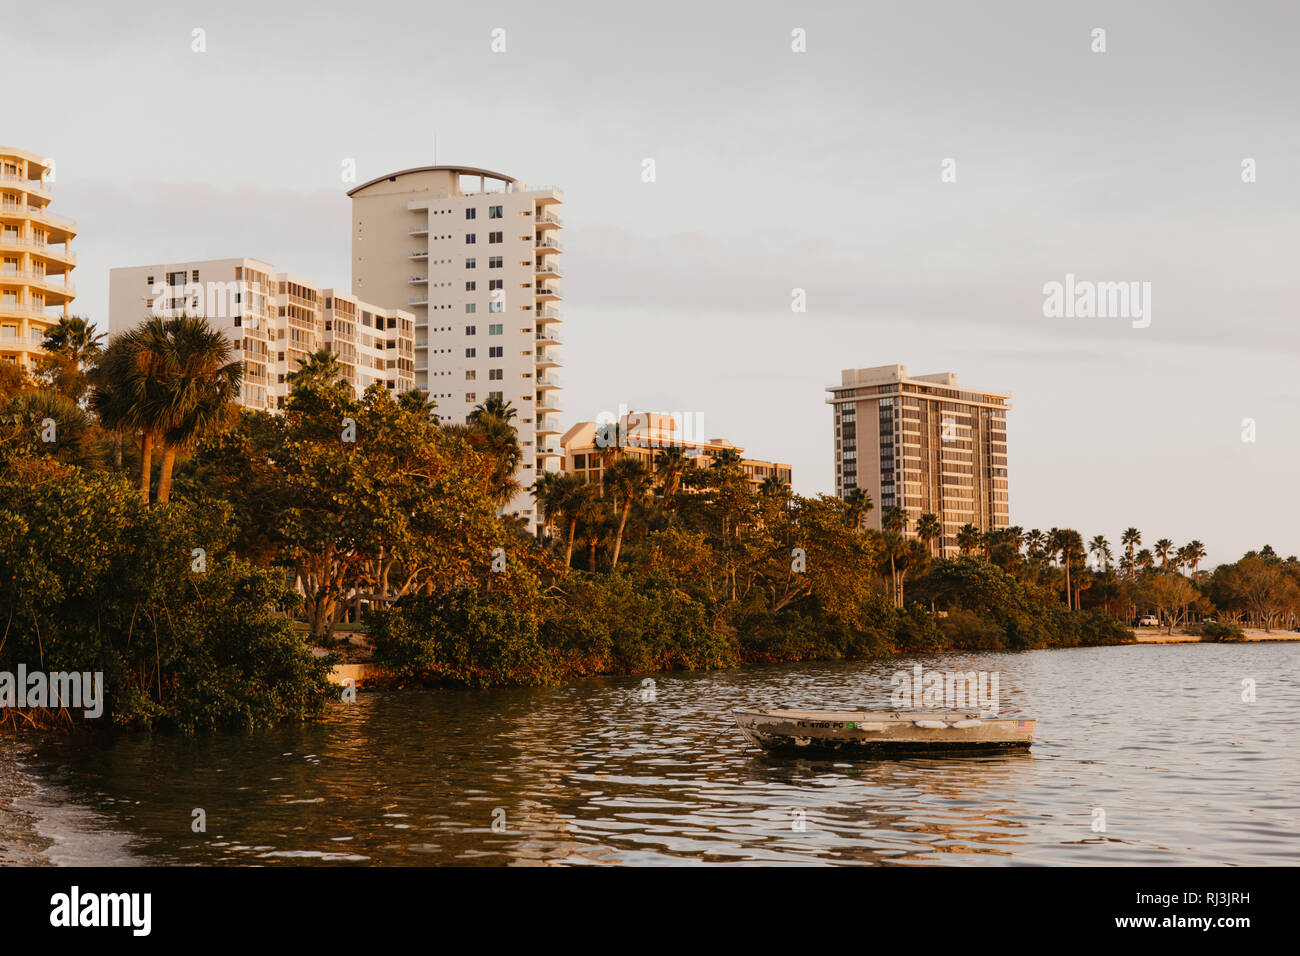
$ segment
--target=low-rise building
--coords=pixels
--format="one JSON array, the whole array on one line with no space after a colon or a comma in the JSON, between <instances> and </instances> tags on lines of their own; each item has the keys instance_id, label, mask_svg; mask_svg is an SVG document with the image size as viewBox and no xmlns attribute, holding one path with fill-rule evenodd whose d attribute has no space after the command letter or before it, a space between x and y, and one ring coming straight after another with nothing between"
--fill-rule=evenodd
<instances>
[{"instance_id":1,"label":"low-rise building","mask_svg":"<svg viewBox=\"0 0 1300 956\"><path fill-rule=\"evenodd\" d=\"M646 412L629 412L615 423L579 422L562 435L563 471L582 475L588 482L599 483L611 454L619 452L642 460L653 470L656 453L667 447L679 446L694 466L706 468L723 449L733 449L740 458L739 465L755 488L768 477L775 476L788 486L792 481L791 465L743 457L744 449L720 437L705 441L686 438L681 423L675 415Z\"/></svg>"}]
</instances>

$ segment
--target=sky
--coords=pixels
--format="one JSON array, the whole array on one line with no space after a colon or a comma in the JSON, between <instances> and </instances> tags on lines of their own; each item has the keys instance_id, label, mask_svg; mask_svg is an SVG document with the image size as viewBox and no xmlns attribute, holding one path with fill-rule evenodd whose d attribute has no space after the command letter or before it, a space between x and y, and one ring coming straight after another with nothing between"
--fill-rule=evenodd
<instances>
[{"instance_id":1,"label":"sky","mask_svg":"<svg viewBox=\"0 0 1300 956\"><path fill-rule=\"evenodd\" d=\"M250 256L330 287L350 288L348 162L358 181L433 162L481 167L565 190L564 425L627 407L702 414L707 437L726 437L755 457L790 463L799 494L833 492L833 436L825 389L844 368L903 363L913 375L953 371L961 384L1012 394L1008 428L1011 523L1027 528L1061 526L1117 540L1131 524L1150 542L1202 540L1211 566L1269 542L1283 555L1300 552L1295 490L1300 472L1299 378L1300 122L1300 6L1290 2L980 3L401 3L282 5L226 1L29 6L1 40L10 92L0 116L0 142L55 159L54 211L79 221L76 311L106 326L109 268L158 262ZM1149 325L1122 317L1045 316L1045 283L1081 281L1150 283ZM804 290L806 311L792 311L794 289Z\"/></svg>"}]
</instances>

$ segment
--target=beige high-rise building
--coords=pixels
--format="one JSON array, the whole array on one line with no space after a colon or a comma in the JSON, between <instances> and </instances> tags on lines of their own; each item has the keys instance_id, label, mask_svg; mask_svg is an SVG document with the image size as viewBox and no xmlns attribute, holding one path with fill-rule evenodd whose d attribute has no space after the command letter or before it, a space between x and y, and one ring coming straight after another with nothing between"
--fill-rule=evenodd
<instances>
[{"instance_id":1,"label":"beige high-rise building","mask_svg":"<svg viewBox=\"0 0 1300 956\"><path fill-rule=\"evenodd\" d=\"M1010 395L959 387L954 373L910 377L902 364L872 368L843 370L840 385L827 387L834 412L835 490L840 499L859 487L869 494L875 507L868 517L869 526L879 529L884 510L897 506L907 511L908 533L914 532L918 516L933 512L942 524L942 553L955 552L957 531L968 522L983 531L1009 527L1006 428Z\"/></svg>"},{"instance_id":2,"label":"beige high-rise building","mask_svg":"<svg viewBox=\"0 0 1300 956\"><path fill-rule=\"evenodd\" d=\"M353 293L388 307L410 309L415 315L415 383L433 398L443 422L465 422L476 406L494 395L511 404L523 457L517 479L527 489L542 471L559 469L561 462L558 357L562 269L559 264L561 221L554 211L564 198L557 188L532 186L506 175L470 167L432 166L401 170L350 189L353 215ZM502 510L528 519L531 530L539 523L531 494L524 492Z\"/></svg>"},{"instance_id":3,"label":"beige high-rise building","mask_svg":"<svg viewBox=\"0 0 1300 956\"><path fill-rule=\"evenodd\" d=\"M253 258L235 258L111 269L109 331L114 335L136 326L152 315L201 315L231 341L234 356L245 363L241 404L252 409L282 409L291 387L288 378L310 354L325 346L339 359L345 377L358 396L375 381L397 394L414 388L414 315L403 310L379 308L344 292L326 289Z\"/></svg>"},{"instance_id":4,"label":"beige high-rise building","mask_svg":"<svg viewBox=\"0 0 1300 956\"><path fill-rule=\"evenodd\" d=\"M29 368L33 359L42 353L44 334L65 315L77 292L69 280L77 261L69 246L76 233L75 222L51 214L50 161L28 152L10 147L0 147L0 360Z\"/></svg>"}]
</instances>

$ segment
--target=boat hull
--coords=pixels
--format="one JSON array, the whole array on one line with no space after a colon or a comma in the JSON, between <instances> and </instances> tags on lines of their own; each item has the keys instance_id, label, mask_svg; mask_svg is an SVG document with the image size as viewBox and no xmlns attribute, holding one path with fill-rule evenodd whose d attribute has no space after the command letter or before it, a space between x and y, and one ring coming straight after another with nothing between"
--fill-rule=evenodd
<instances>
[{"instance_id":1,"label":"boat hull","mask_svg":"<svg viewBox=\"0 0 1300 956\"><path fill-rule=\"evenodd\" d=\"M945 714L898 712L837 712L735 710L736 723L747 740L772 754L793 756L836 756L844 758L878 758L1023 753L1031 748L1036 724L1032 719L981 718L972 714Z\"/></svg>"}]
</instances>

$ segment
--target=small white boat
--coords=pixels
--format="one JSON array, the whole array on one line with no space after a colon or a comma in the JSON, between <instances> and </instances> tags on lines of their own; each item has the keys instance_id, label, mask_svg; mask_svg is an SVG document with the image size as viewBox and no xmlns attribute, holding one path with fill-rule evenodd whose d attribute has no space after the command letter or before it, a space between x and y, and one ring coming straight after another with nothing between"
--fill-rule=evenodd
<instances>
[{"instance_id":1,"label":"small white boat","mask_svg":"<svg viewBox=\"0 0 1300 956\"><path fill-rule=\"evenodd\" d=\"M734 715L742 734L749 742L773 753L788 755L837 755L849 757L876 757L1025 752L1032 746L1036 720L1020 718L983 718L976 714L949 714L930 712L833 712L782 710L735 710Z\"/></svg>"}]
</instances>

